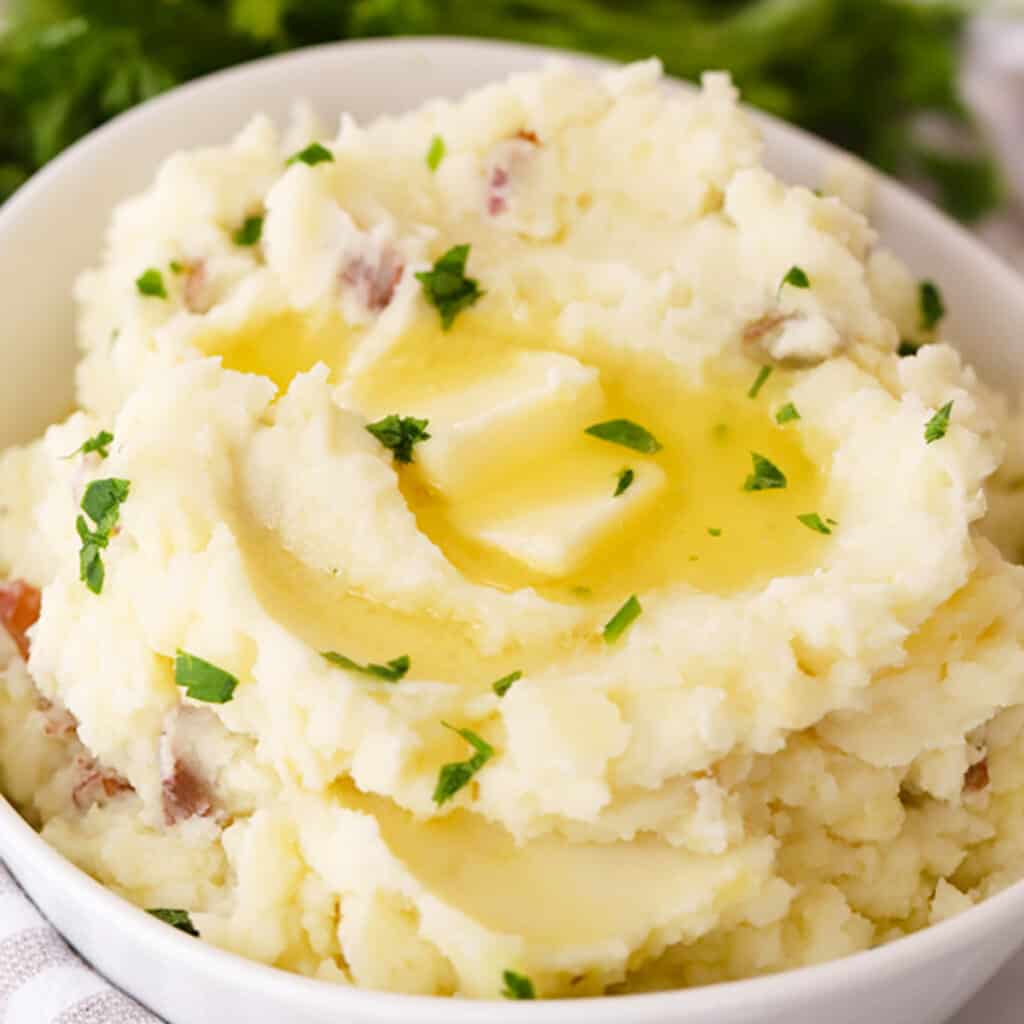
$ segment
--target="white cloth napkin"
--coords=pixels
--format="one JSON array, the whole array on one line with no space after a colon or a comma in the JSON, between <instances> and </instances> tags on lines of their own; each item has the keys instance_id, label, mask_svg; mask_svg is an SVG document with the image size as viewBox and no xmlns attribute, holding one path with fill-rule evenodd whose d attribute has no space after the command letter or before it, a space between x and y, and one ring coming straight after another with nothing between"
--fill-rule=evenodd
<instances>
[{"instance_id":1,"label":"white cloth napkin","mask_svg":"<svg viewBox=\"0 0 1024 1024\"><path fill-rule=\"evenodd\" d=\"M111 985L83 962L34 907L4 868L0 864L0 1024L159 1024L158 1019Z\"/></svg>"}]
</instances>

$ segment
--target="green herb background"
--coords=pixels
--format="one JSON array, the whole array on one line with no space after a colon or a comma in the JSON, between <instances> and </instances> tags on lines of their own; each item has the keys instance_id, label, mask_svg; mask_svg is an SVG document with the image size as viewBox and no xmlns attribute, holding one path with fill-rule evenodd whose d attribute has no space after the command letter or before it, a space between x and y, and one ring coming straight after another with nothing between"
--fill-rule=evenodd
<instances>
[{"instance_id":1,"label":"green herb background","mask_svg":"<svg viewBox=\"0 0 1024 1024\"><path fill-rule=\"evenodd\" d=\"M182 81L231 64L301 46L340 39L403 34L451 34L511 39L581 50L623 60L658 55L669 73L691 79L707 68L729 68L748 101L837 142L889 172L931 181L942 204L962 220L973 220L999 202L998 175L987 158L945 155L917 144L909 125L916 115L935 111L964 128L969 120L956 92L957 44L967 12L966 4L945 0L543 0L177 0L8 0L7 27L0 40L0 202L34 171L84 133L118 113Z\"/></svg>"}]
</instances>

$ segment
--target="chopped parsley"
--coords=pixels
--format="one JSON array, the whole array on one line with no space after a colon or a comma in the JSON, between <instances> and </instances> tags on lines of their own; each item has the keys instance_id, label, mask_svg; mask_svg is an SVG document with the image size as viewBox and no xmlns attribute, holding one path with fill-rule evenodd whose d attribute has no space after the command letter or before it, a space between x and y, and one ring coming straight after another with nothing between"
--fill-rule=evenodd
<instances>
[{"instance_id":1,"label":"chopped parsley","mask_svg":"<svg viewBox=\"0 0 1024 1024\"><path fill-rule=\"evenodd\" d=\"M946 313L940 290L934 282L926 280L920 283L919 290L920 324L925 331L932 331Z\"/></svg>"},{"instance_id":2,"label":"chopped parsley","mask_svg":"<svg viewBox=\"0 0 1024 1024\"><path fill-rule=\"evenodd\" d=\"M261 239L264 217L256 215L246 217L243 223L232 235L233 242L237 245L245 247L257 245Z\"/></svg>"},{"instance_id":3,"label":"chopped parsley","mask_svg":"<svg viewBox=\"0 0 1024 1024\"><path fill-rule=\"evenodd\" d=\"M513 684L522 678L523 674L522 670L517 670L499 679L492 684L492 689L495 694L500 697L504 696Z\"/></svg>"},{"instance_id":4,"label":"chopped parsley","mask_svg":"<svg viewBox=\"0 0 1024 1024\"><path fill-rule=\"evenodd\" d=\"M145 911L150 915L193 937L199 937L199 933L193 924L188 911L180 909L156 908Z\"/></svg>"},{"instance_id":5,"label":"chopped parsley","mask_svg":"<svg viewBox=\"0 0 1024 1024\"><path fill-rule=\"evenodd\" d=\"M475 751L474 755L465 761L446 763L440 770L437 782L432 799L439 806L449 800L459 791L470 782L473 777L494 755L494 749L477 734L467 728L457 728L445 722L441 722L445 727L455 732L471 745Z\"/></svg>"},{"instance_id":6,"label":"chopped parsley","mask_svg":"<svg viewBox=\"0 0 1024 1024\"><path fill-rule=\"evenodd\" d=\"M144 296L164 299L168 297L161 272L157 268L149 267L135 281L138 292Z\"/></svg>"},{"instance_id":7,"label":"chopped parsley","mask_svg":"<svg viewBox=\"0 0 1024 1024\"><path fill-rule=\"evenodd\" d=\"M801 418L797 409L793 403L789 402L778 409L775 417L777 424L781 425Z\"/></svg>"},{"instance_id":8,"label":"chopped parsley","mask_svg":"<svg viewBox=\"0 0 1024 1024\"><path fill-rule=\"evenodd\" d=\"M926 443L930 444L941 439L946 435L954 402L950 401L940 408L931 418L925 426L924 436Z\"/></svg>"},{"instance_id":9,"label":"chopped parsley","mask_svg":"<svg viewBox=\"0 0 1024 1024\"><path fill-rule=\"evenodd\" d=\"M621 445L646 454L653 454L661 450L662 445L652 434L643 427L627 419L616 419L599 423L586 428L585 433L605 441Z\"/></svg>"},{"instance_id":10,"label":"chopped parsley","mask_svg":"<svg viewBox=\"0 0 1024 1024\"><path fill-rule=\"evenodd\" d=\"M109 454L108 447L114 440L114 435L108 431L102 430L95 435L86 440L79 448L65 456L64 459L69 459L79 454L87 454L95 452L103 459L107 458Z\"/></svg>"},{"instance_id":11,"label":"chopped parsley","mask_svg":"<svg viewBox=\"0 0 1024 1024\"><path fill-rule=\"evenodd\" d=\"M173 258L169 263L169 268L173 274L178 275L184 273L186 269L186 265L180 261Z\"/></svg>"},{"instance_id":12,"label":"chopped parsley","mask_svg":"<svg viewBox=\"0 0 1024 1024\"><path fill-rule=\"evenodd\" d=\"M801 267L794 265L786 272L779 285L778 292L780 295L782 290L786 285L797 288L806 289L810 288L810 281L808 275Z\"/></svg>"},{"instance_id":13,"label":"chopped parsley","mask_svg":"<svg viewBox=\"0 0 1024 1024\"><path fill-rule=\"evenodd\" d=\"M193 699L204 702L222 704L231 700L239 681L235 676L203 659L178 649L174 664L175 684L186 688L186 695Z\"/></svg>"},{"instance_id":14,"label":"chopped parsley","mask_svg":"<svg viewBox=\"0 0 1024 1024\"><path fill-rule=\"evenodd\" d=\"M470 249L468 244L453 246L435 262L431 270L418 272L414 276L421 282L425 299L439 310L443 330L448 330L460 312L476 303L486 293L479 288L477 280L466 276L465 271Z\"/></svg>"},{"instance_id":15,"label":"chopped parsley","mask_svg":"<svg viewBox=\"0 0 1024 1024\"><path fill-rule=\"evenodd\" d=\"M716 538L721 536L722 532L721 528L709 527L708 530L708 534L712 537Z\"/></svg>"},{"instance_id":16,"label":"chopped parsley","mask_svg":"<svg viewBox=\"0 0 1024 1024\"><path fill-rule=\"evenodd\" d=\"M514 1000L532 1000L536 998L534 986L531 980L527 977L510 970L504 970L503 975L504 987L502 991L503 998Z\"/></svg>"},{"instance_id":17,"label":"chopped parsley","mask_svg":"<svg viewBox=\"0 0 1024 1024\"><path fill-rule=\"evenodd\" d=\"M393 659L384 664L369 663L363 666L336 651L324 651L320 654L325 660L334 665L375 677L390 682L397 682L405 676L410 668L411 662L408 655L403 655Z\"/></svg>"},{"instance_id":18,"label":"chopped parsley","mask_svg":"<svg viewBox=\"0 0 1024 1024\"><path fill-rule=\"evenodd\" d=\"M603 636L606 643L611 644L615 643L641 614L642 608L636 594L630 596L603 628Z\"/></svg>"},{"instance_id":19,"label":"chopped parsley","mask_svg":"<svg viewBox=\"0 0 1024 1024\"><path fill-rule=\"evenodd\" d=\"M830 527L821 517L818 513L805 513L797 516L797 519L804 525L810 529L825 535L829 535L833 532Z\"/></svg>"},{"instance_id":20,"label":"chopped parsley","mask_svg":"<svg viewBox=\"0 0 1024 1024\"><path fill-rule=\"evenodd\" d=\"M633 469L627 467L620 471L618 475L616 487L613 496L615 497L619 496L627 490L633 483L635 478L635 474Z\"/></svg>"},{"instance_id":21,"label":"chopped parsley","mask_svg":"<svg viewBox=\"0 0 1024 1024\"><path fill-rule=\"evenodd\" d=\"M446 148L444 140L441 135L434 135L432 139L426 155L426 164L431 172L436 171L446 155Z\"/></svg>"},{"instance_id":22,"label":"chopped parsley","mask_svg":"<svg viewBox=\"0 0 1024 1024\"><path fill-rule=\"evenodd\" d=\"M427 432L428 420L391 414L371 424L367 424L365 429L385 447L393 452L395 460L400 463L411 463L414 444L428 440L432 436Z\"/></svg>"},{"instance_id":23,"label":"chopped parsley","mask_svg":"<svg viewBox=\"0 0 1024 1024\"><path fill-rule=\"evenodd\" d=\"M786 476L777 466L764 456L752 451L753 472L747 477L743 486L743 491L756 491L785 488L787 484Z\"/></svg>"},{"instance_id":24,"label":"chopped parsley","mask_svg":"<svg viewBox=\"0 0 1024 1024\"><path fill-rule=\"evenodd\" d=\"M748 391L748 397L753 400L758 396L763 386L771 374L773 368L770 366L763 366L759 371L755 380Z\"/></svg>"},{"instance_id":25,"label":"chopped parsley","mask_svg":"<svg viewBox=\"0 0 1024 1024\"><path fill-rule=\"evenodd\" d=\"M94 523L91 529L85 517L80 514L76 520L76 530L82 543L80 550L80 578L94 594L101 593L105 577L105 570L101 551L108 546L111 533L118 522L120 505L126 500L130 490L130 481L114 478L93 480L87 487L81 503L81 508Z\"/></svg>"},{"instance_id":26,"label":"chopped parsley","mask_svg":"<svg viewBox=\"0 0 1024 1024\"><path fill-rule=\"evenodd\" d=\"M311 167L323 162L333 162L334 158L332 153L319 142L313 142L287 159L286 166L301 162Z\"/></svg>"},{"instance_id":27,"label":"chopped parsley","mask_svg":"<svg viewBox=\"0 0 1024 1024\"><path fill-rule=\"evenodd\" d=\"M901 357L907 357L916 355L922 344L906 339L901 339L896 353Z\"/></svg>"}]
</instances>

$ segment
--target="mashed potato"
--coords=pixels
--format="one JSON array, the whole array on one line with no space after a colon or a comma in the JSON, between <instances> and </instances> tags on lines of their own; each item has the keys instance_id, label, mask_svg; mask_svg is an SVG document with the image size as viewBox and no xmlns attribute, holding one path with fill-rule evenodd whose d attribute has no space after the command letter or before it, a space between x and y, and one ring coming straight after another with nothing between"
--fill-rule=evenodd
<instances>
[{"instance_id":1,"label":"mashed potato","mask_svg":"<svg viewBox=\"0 0 1024 1024\"><path fill-rule=\"evenodd\" d=\"M302 113L285 137L258 117L229 145L175 155L148 190L117 209L100 265L80 277L79 412L0 460L3 646L0 661L0 775L5 793L64 855L142 908L182 912L204 941L295 972L371 988L472 997L582 995L737 979L852 953L946 918L1016 879L1024 861L1024 571L1015 565L1024 451L1020 428L941 337L942 295L879 247L866 220L838 199L783 185L761 166L761 140L724 75L708 75L695 96L663 92L651 62L591 79L560 65L366 127L345 118L333 139Z\"/></svg>"}]
</instances>

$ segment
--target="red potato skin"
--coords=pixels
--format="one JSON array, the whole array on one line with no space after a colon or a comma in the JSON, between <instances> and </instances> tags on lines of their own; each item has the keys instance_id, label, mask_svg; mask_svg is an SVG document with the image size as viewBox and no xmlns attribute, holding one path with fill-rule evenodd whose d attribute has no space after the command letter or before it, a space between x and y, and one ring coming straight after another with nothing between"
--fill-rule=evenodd
<instances>
[{"instance_id":1,"label":"red potato skin","mask_svg":"<svg viewBox=\"0 0 1024 1024\"><path fill-rule=\"evenodd\" d=\"M41 604L41 595L39 589L21 580L13 580L0 584L0 620L16 644L23 659L28 659L30 647L27 631L38 620Z\"/></svg>"}]
</instances>

